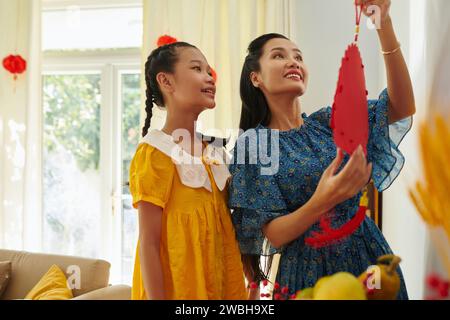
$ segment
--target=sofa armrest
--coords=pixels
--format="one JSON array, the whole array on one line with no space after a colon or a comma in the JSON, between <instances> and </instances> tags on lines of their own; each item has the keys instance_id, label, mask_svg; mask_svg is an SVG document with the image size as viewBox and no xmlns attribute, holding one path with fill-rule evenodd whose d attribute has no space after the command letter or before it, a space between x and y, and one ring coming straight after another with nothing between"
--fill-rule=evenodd
<instances>
[{"instance_id":1,"label":"sofa armrest","mask_svg":"<svg viewBox=\"0 0 450 320\"><path fill-rule=\"evenodd\" d=\"M99 289L83 294L72 299L73 300L131 300L131 287L126 285L113 285L103 288Z\"/></svg>"}]
</instances>

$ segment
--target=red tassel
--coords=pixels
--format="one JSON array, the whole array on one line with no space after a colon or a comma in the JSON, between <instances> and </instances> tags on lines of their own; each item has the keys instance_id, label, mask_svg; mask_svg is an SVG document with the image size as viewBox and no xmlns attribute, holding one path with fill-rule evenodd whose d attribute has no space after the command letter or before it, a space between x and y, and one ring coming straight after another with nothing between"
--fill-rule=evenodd
<instances>
[{"instance_id":1,"label":"red tassel","mask_svg":"<svg viewBox=\"0 0 450 320\"><path fill-rule=\"evenodd\" d=\"M328 217L323 217L320 221L320 226L322 229L323 230L328 233L328 232L332 232L332 230L330 222L330 218Z\"/></svg>"},{"instance_id":2,"label":"red tassel","mask_svg":"<svg viewBox=\"0 0 450 320\"><path fill-rule=\"evenodd\" d=\"M364 220L365 219L367 207L365 206L360 206L358 211L353 218L339 229L333 229L330 227L328 217L322 217L320 223L321 227L325 231L321 233L317 232L312 232L311 237L305 239L305 243L310 246L316 248L324 247L346 238L355 232Z\"/></svg>"}]
</instances>

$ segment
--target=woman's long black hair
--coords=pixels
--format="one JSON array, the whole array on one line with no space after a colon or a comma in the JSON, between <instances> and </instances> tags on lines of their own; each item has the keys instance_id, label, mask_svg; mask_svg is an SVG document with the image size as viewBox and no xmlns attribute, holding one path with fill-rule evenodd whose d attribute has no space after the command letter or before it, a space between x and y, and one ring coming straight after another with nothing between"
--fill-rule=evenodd
<instances>
[{"instance_id":1,"label":"woman's long black hair","mask_svg":"<svg viewBox=\"0 0 450 320\"><path fill-rule=\"evenodd\" d=\"M240 94L242 102L242 106L240 122L240 129L245 131L249 129L255 128L260 124L267 126L271 119L271 113L266 99L262 91L258 88L254 86L251 80L251 76L252 72L259 72L261 68L260 63L260 59L263 54L265 45L269 40L279 38L289 40L288 38L280 34L270 33L261 36L252 41L249 46L247 55L242 70L240 82ZM247 280L258 283L264 279L268 279L273 259L273 255L268 255L263 267L261 263L261 255L253 254L242 254L242 260Z\"/></svg>"}]
</instances>

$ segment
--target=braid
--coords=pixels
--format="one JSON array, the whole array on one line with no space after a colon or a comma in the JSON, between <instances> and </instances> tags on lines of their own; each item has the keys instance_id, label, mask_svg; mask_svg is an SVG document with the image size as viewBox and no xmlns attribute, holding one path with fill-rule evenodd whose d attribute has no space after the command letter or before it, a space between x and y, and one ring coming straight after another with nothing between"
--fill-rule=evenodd
<instances>
[{"instance_id":1,"label":"braid","mask_svg":"<svg viewBox=\"0 0 450 320\"><path fill-rule=\"evenodd\" d=\"M144 126L142 130L142 135L143 137L147 135L150 125L152 116L153 100L151 85L151 78L149 73L150 69L151 61L153 57L150 55L145 65L145 71L146 93L146 98L145 105L146 117Z\"/></svg>"}]
</instances>

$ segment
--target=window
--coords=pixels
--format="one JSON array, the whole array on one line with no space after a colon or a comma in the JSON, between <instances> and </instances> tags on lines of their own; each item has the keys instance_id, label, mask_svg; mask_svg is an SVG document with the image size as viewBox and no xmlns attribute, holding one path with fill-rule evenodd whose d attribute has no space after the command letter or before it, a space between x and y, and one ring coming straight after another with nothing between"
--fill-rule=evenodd
<instances>
[{"instance_id":1,"label":"window","mask_svg":"<svg viewBox=\"0 0 450 320\"><path fill-rule=\"evenodd\" d=\"M66 74L62 75L46 75L43 80L44 143L43 162L44 226L44 250L48 252L64 253L90 257L96 257L100 255L99 243L96 239L101 227L101 174L99 166L100 148L100 108L101 104L100 79L100 74Z\"/></svg>"},{"instance_id":2,"label":"window","mask_svg":"<svg viewBox=\"0 0 450 320\"><path fill-rule=\"evenodd\" d=\"M59 8L46 10L43 14L43 50L58 50L91 49L130 48L141 46L143 30L142 25L142 10L141 6L133 6L129 7L125 6L113 7L95 7L85 8L75 5L71 5L64 8Z\"/></svg>"},{"instance_id":3,"label":"window","mask_svg":"<svg viewBox=\"0 0 450 320\"><path fill-rule=\"evenodd\" d=\"M44 54L43 93L43 184L43 235L44 251L52 253L105 259L111 263L110 283L120 283L131 284L138 229L136 210L131 207L131 197L127 186L129 165L140 138L141 77L140 72L141 59L140 54L141 39L137 40L135 33L139 29L142 33L141 7L135 5L128 7L121 7L120 11L128 14L121 15L122 35L116 33L114 41L108 40L107 33L116 29L102 29L102 24L113 26L107 19L117 19L118 8L88 7L79 9L80 18L86 17L87 24L78 29L78 36L70 41L61 38L67 28L64 16L67 10L51 8L43 11L44 30L43 39L46 49ZM89 37L96 38L97 42L90 42ZM98 28L93 35L92 30L97 24Z\"/></svg>"}]
</instances>

